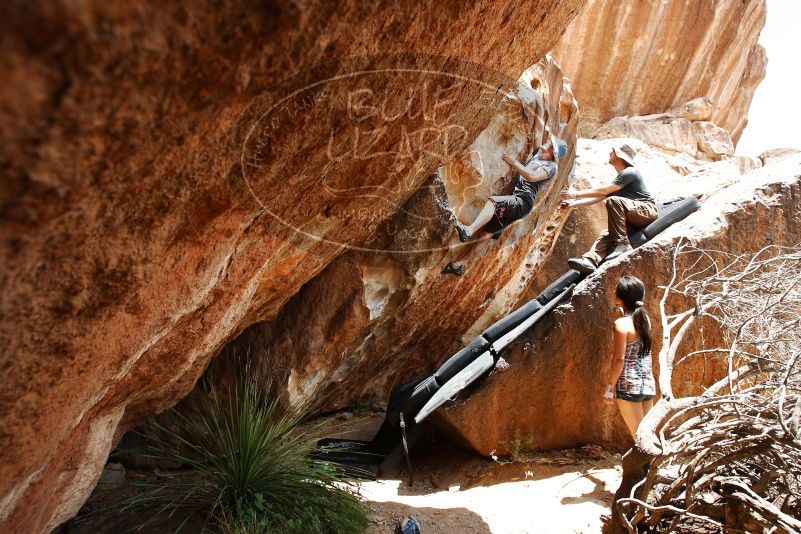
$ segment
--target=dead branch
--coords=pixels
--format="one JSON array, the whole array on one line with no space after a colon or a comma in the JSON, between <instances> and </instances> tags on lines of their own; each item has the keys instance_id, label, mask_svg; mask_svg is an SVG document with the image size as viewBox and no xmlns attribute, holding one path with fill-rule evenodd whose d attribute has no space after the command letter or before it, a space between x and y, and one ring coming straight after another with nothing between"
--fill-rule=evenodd
<instances>
[{"instance_id":1,"label":"dead branch","mask_svg":"<svg viewBox=\"0 0 801 534\"><path fill-rule=\"evenodd\" d=\"M641 423L635 441L635 448L624 457L624 481L616 495L614 522L619 529L631 532L720 532L724 530L775 532L801 532L801 379L801 247L768 246L752 254L734 255L721 251L699 250L682 238L673 253L671 279L662 289L659 307L663 338L658 354L660 398ZM697 355L725 359L726 375L696 397L675 397L672 387L674 365ZM719 327L723 345L683 352L683 342L696 332L700 316L710 318Z\"/></svg>"}]
</instances>

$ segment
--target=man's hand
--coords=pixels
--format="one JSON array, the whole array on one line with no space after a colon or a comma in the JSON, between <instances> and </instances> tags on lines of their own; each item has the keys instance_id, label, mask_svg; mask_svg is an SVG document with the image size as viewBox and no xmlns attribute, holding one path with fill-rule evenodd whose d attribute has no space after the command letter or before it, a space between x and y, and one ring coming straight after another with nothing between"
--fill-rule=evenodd
<instances>
[{"instance_id":1,"label":"man's hand","mask_svg":"<svg viewBox=\"0 0 801 534\"><path fill-rule=\"evenodd\" d=\"M576 191L572 190L568 189L569 190L565 190L560 193L561 198L564 200L576 199L575 192Z\"/></svg>"},{"instance_id":2,"label":"man's hand","mask_svg":"<svg viewBox=\"0 0 801 534\"><path fill-rule=\"evenodd\" d=\"M572 200L565 200L560 203L559 208L561 210L569 209L570 208L574 207L576 201Z\"/></svg>"},{"instance_id":3,"label":"man's hand","mask_svg":"<svg viewBox=\"0 0 801 534\"><path fill-rule=\"evenodd\" d=\"M506 153L503 153L502 157L503 161L510 165L510 166L515 167L516 162L517 163L515 159L510 156Z\"/></svg>"}]
</instances>

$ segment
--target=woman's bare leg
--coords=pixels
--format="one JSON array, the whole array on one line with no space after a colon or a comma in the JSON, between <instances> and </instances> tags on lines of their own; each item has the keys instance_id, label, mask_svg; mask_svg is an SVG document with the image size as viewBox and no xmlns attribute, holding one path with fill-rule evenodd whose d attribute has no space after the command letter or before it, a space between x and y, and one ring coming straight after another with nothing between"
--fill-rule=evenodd
<instances>
[{"instance_id":1,"label":"woman's bare leg","mask_svg":"<svg viewBox=\"0 0 801 534\"><path fill-rule=\"evenodd\" d=\"M649 400L642 401L642 405L643 417L649 412L652 407L653 407L654 403L653 399L649 399Z\"/></svg>"},{"instance_id":2,"label":"woman's bare leg","mask_svg":"<svg viewBox=\"0 0 801 534\"><path fill-rule=\"evenodd\" d=\"M644 416L642 403L638 402L633 402L617 399L617 404L625 422L633 438L636 436L637 429Z\"/></svg>"}]
</instances>

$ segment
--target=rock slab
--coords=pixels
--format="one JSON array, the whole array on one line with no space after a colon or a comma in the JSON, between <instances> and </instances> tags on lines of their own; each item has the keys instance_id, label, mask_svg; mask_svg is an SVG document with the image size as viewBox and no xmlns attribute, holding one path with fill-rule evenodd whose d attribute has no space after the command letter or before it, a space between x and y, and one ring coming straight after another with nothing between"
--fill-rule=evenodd
<instances>
[{"instance_id":1,"label":"rock slab","mask_svg":"<svg viewBox=\"0 0 801 534\"><path fill-rule=\"evenodd\" d=\"M727 130L736 144L747 123L747 113L756 88L764 78L767 60L765 50L756 42L766 20L766 0L739 1L735 0L676 0L655 2L636 0L588 0L562 37L552 53L572 82L575 94L582 107L582 125L578 131L581 137L614 117L628 115L648 115L662 112L692 99L707 97L717 105L711 117L701 116Z\"/></svg>"}]
</instances>

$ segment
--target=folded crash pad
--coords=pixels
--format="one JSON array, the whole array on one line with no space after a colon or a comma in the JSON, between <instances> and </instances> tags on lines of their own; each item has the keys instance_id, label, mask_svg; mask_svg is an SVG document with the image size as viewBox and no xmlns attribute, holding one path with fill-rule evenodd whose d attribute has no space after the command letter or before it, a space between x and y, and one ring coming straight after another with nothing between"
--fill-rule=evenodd
<instances>
[{"instance_id":1,"label":"folded crash pad","mask_svg":"<svg viewBox=\"0 0 801 534\"><path fill-rule=\"evenodd\" d=\"M485 330L482 334L490 343L495 341L513 329L529 317L541 309L542 305L536 298L521 306L513 312L501 319Z\"/></svg>"},{"instance_id":2,"label":"folded crash pad","mask_svg":"<svg viewBox=\"0 0 801 534\"><path fill-rule=\"evenodd\" d=\"M544 306L562 293L565 289L571 285L578 283L583 276L579 271L571 269L560 277L546 288L536 299L540 304Z\"/></svg>"},{"instance_id":3,"label":"folded crash pad","mask_svg":"<svg viewBox=\"0 0 801 534\"><path fill-rule=\"evenodd\" d=\"M392 424L397 424L399 417L399 413L403 413L411 418L431 397L439 388L439 385L433 374L396 387L391 393L387 408L387 420Z\"/></svg>"},{"instance_id":4,"label":"folded crash pad","mask_svg":"<svg viewBox=\"0 0 801 534\"><path fill-rule=\"evenodd\" d=\"M478 336L462 349L453 355L441 365L434 375L436 380L439 385L443 384L452 378L467 365L489 348L490 343L484 336Z\"/></svg>"},{"instance_id":5,"label":"folded crash pad","mask_svg":"<svg viewBox=\"0 0 801 534\"><path fill-rule=\"evenodd\" d=\"M429 415L433 411L493 368L495 364L495 360L492 354L487 351L482 354L458 373L450 380L434 395L430 399L415 417L415 423L419 423Z\"/></svg>"}]
</instances>

